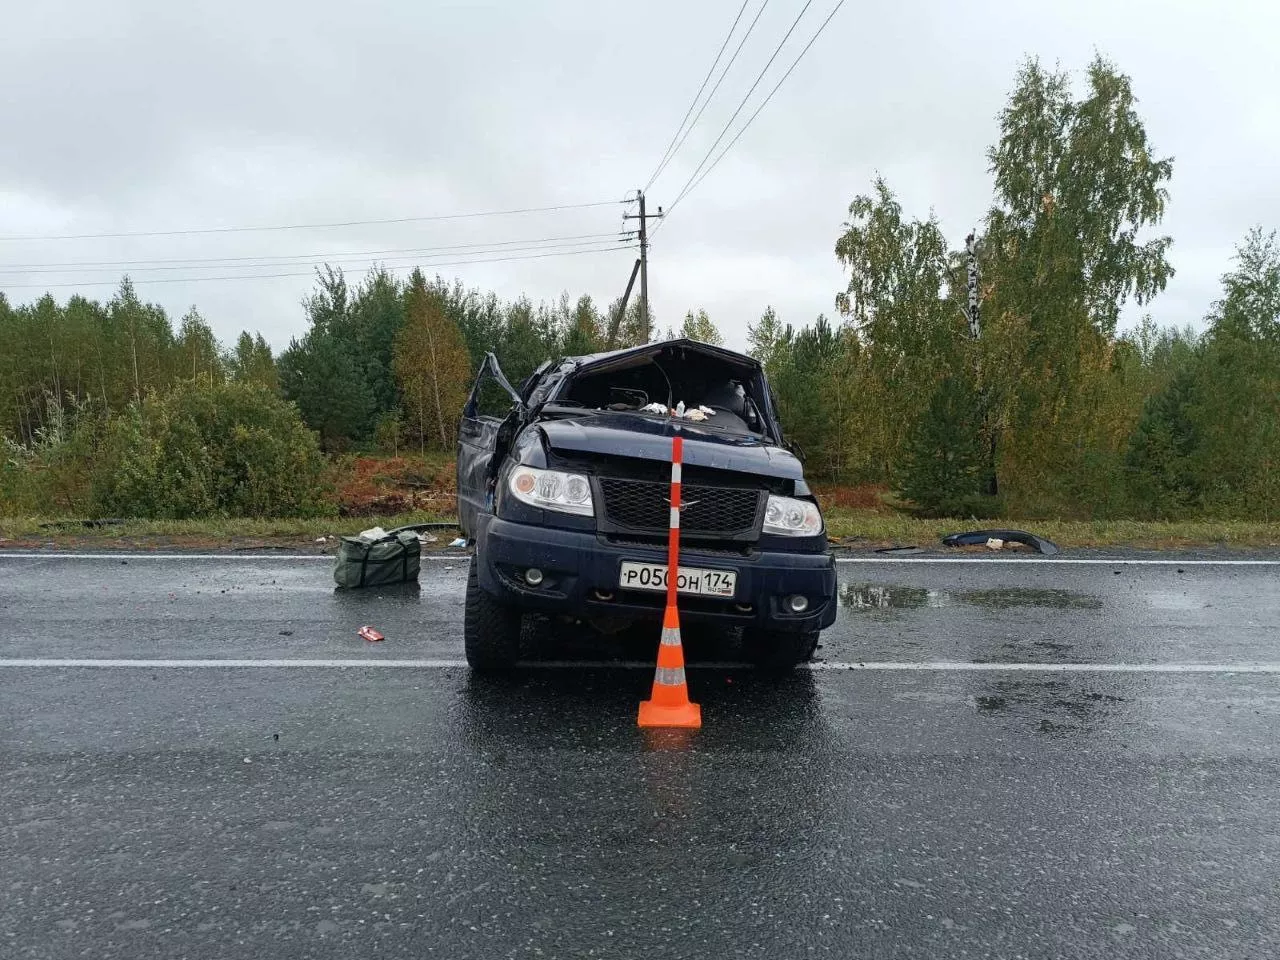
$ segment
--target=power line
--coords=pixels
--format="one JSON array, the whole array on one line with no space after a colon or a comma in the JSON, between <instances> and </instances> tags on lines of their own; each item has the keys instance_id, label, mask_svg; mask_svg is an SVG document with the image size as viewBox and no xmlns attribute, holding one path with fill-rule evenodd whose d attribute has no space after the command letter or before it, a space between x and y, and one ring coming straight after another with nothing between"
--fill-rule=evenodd
<instances>
[{"instance_id":1,"label":"power line","mask_svg":"<svg viewBox=\"0 0 1280 960\"><path fill-rule=\"evenodd\" d=\"M768 4L769 0L764 0L713 87L692 121L679 138L678 142L671 151L665 162L661 164L650 179L650 185L679 151L709 105L752 32Z\"/></svg>"},{"instance_id":2,"label":"power line","mask_svg":"<svg viewBox=\"0 0 1280 960\"><path fill-rule=\"evenodd\" d=\"M0 264L0 274L71 272L76 269L131 268L143 270L188 269L202 266L230 266L238 263L247 266L264 266L284 265L289 261L299 262L314 261L322 262L338 258L373 257L384 255L429 255L437 253L476 249L475 253L500 252L500 248L527 249L538 249L540 245L563 246L562 241L588 241L615 238L613 233L599 233L503 241L481 242L422 248L399 248L365 251L343 251L273 256L268 254L236 257L172 258L156 258L143 260L87 261L52 263Z\"/></svg>"},{"instance_id":3,"label":"power line","mask_svg":"<svg viewBox=\"0 0 1280 960\"><path fill-rule=\"evenodd\" d=\"M711 172L738 141L799 63L844 3L844 0L838 0L837 4L784 74L734 137L716 158L689 188L683 192L672 204L668 211L685 195L695 189Z\"/></svg>"},{"instance_id":4,"label":"power line","mask_svg":"<svg viewBox=\"0 0 1280 960\"><path fill-rule=\"evenodd\" d=\"M666 212L671 213L689 191L690 187L747 103L750 97L811 5L814 0L806 0L805 4L783 37L730 118L726 123L713 143L668 208Z\"/></svg>"},{"instance_id":5,"label":"power line","mask_svg":"<svg viewBox=\"0 0 1280 960\"><path fill-rule=\"evenodd\" d=\"M143 267L122 270L110 267L91 268L83 270L48 270L12 271L15 276L82 274L126 272L133 276L135 270L145 272L184 270L255 269L370 263L397 261L423 262L442 257L449 257L450 253L438 253L413 256L405 255L385 258L353 253L346 256L341 255L313 260L277 260L265 259L261 262L236 264L228 263L201 265ZM597 240L558 244L550 244L502 249L484 249L453 252L453 256L468 257L483 256L491 254L507 254L593 247L600 250L615 249L615 244L602 244Z\"/></svg>"},{"instance_id":6,"label":"power line","mask_svg":"<svg viewBox=\"0 0 1280 960\"><path fill-rule=\"evenodd\" d=\"M66 235L0 236L0 242L25 242L172 236L315 229L455 220L558 211L616 205L619 201L605 200L591 202L452 214L314 223L196 228L188 229Z\"/></svg>"},{"instance_id":7,"label":"power line","mask_svg":"<svg viewBox=\"0 0 1280 960\"><path fill-rule=\"evenodd\" d=\"M672 155L674 146L684 128L685 123L691 115L722 56L750 0L744 0L730 28L701 84L659 162L643 189L647 191L665 167Z\"/></svg>"},{"instance_id":8,"label":"power line","mask_svg":"<svg viewBox=\"0 0 1280 960\"><path fill-rule=\"evenodd\" d=\"M606 253L627 249L635 249L635 244L604 247L597 249L559 252L425 264L432 268L538 259L550 257ZM143 278L134 282L140 284L276 279L294 277L310 277L315 275L314 271L266 274L248 274L225 276ZM5 284L3 289L14 289L33 288L46 289L76 287L113 286L118 285L116 280L73 282L49 284ZM407 264L397 267L390 267L391 271L412 269L416 264ZM369 261L370 266L378 265L378 261Z\"/></svg>"}]
</instances>

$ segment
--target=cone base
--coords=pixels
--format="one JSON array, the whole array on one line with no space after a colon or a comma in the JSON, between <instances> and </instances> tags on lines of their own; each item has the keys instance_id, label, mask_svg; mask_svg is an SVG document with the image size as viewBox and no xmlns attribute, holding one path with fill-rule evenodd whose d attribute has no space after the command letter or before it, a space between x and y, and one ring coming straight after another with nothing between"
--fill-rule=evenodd
<instances>
[{"instance_id":1,"label":"cone base","mask_svg":"<svg viewBox=\"0 0 1280 960\"><path fill-rule=\"evenodd\" d=\"M676 728L697 729L701 727L701 713L699 704L688 702L678 705L660 705L651 700L640 702L637 723L640 728Z\"/></svg>"}]
</instances>

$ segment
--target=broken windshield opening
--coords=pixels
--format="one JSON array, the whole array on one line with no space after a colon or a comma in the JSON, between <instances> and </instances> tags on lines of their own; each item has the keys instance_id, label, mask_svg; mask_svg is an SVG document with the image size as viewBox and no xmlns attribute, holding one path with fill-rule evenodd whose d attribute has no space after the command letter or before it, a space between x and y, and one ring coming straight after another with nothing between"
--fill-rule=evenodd
<instances>
[{"instance_id":1,"label":"broken windshield opening","mask_svg":"<svg viewBox=\"0 0 1280 960\"><path fill-rule=\"evenodd\" d=\"M757 404L751 393L755 385L744 377L743 368L711 355L689 352L674 355L665 351L655 357L638 358L634 365L595 372L588 370L572 377L547 406L543 413L622 412L668 416L670 408L680 409L685 418L719 430L736 433L761 434L767 432Z\"/></svg>"}]
</instances>

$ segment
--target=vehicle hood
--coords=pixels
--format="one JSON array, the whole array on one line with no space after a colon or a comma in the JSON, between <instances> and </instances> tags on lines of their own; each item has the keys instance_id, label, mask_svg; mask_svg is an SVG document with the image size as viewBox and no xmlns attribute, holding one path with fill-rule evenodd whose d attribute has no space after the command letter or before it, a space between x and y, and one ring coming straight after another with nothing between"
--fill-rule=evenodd
<instances>
[{"instance_id":1,"label":"vehicle hood","mask_svg":"<svg viewBox=\"0 0 1280 960\"><path fill-rule=\"evenodd\" d=\"M551 449L670 462L672 437L675 429L672 422L634 414L611 413L544 421L537 424ZM803 480L803 470L800 461L788 451L773 445L763 438L701 428L696 423L684 422L679 425L679 433L684 438L683 462L692 466L726 470L774 478Z\"/></svg>"}]
</instances>

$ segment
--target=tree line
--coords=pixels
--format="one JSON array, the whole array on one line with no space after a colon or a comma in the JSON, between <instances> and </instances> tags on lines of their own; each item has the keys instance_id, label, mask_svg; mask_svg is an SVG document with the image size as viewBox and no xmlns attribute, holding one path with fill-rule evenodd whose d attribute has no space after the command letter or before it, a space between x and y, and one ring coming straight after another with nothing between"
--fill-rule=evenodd
<instances>
[{"instance_id":1,"label":"tree line","mask_svg":"<svg viewBox=\"0 0 1280 960\"><path fill-rule=\"evenodd\" d=\"M1173 518L1203 515L1274 519L1280 515L1280 257L1275 234L1255 226L1242 239L1218 300L1206 308L1204 333L1161 327L1147 312L1135 329L1117 332L1126 302L1147 308L1174 273L1168 258L1171 238L1159 234L1173 165L1149 143L1129 78L1100 57L1089 66L1082 96L1073 95L1070 76L1027 62L999 119L999 141L987 151L995 201L984 220L978 254L982 322L976 339L968 328L965 252L946 243L936 218L909 219L883 179L854 201L834 251L850 277L835 303L841 319L792 328L768 310L750 329L751 350L769 370L789 434L808 454L810 471L832 481L885 484L930 513Z\"/></svg>"},{"instance_id":2,"label":"tree line","mask_svg":"<svg viewBox=\"0 0 1280 960\"><path fill-rule=\"evenodd\" d=\"M534 304L527 296L503 303L495 293L466 288L461 281L427 276L416 270L403 282L385 269L375 269L353 287L340 270L326 268L317 276L317 288L304 304L308 328L304 335L293 340L277 360L283 395L296 402L306 423L319 433L326 450L338 451L369 443L388 449L453 448L457 419L473 377L488 351L494 352L508 378L517 384L547 359L640 343L642 332L639 304L633 301L622 317L618 300L603 309L586 293L574 299L566 291L557 302Z\"/></svg>"},{"instance_id":3,"label":"tree line","mask_svg":"<svg viewBox=\"0 0 1280 960\"><path fill-rule=\"evenodd\" d=\"M546 359L641 343L640 305L598 307L589 295L535 304L526 297L503 303L496 295L415 271L404 281L385 269L375 268L353 286L340 270L325 267L303 305L308 329L275 358L262 335L244 332L226 349L194 308L175 325L160 306L143 302L128 278L105 304L74 295L63 305L50 296L13 308L0 292L0 339L11 346L0 360L0 512L78 511L127 515L189 517L211 513L275 515L324 510L323 456L371 450L387 454L453 449L461 407L487 351L494 351L509 378L518 383ZM687 317L681 333L718 343L719 335L703 310ZM266 423L277 442L262 443Z\"/></svg>"},{"instance_id":4,"label":"tree line","mask_svg":"<svg viewBox=\"0 0 1280 960\"><path fill-rule=\"evenodd\" d=\"M1243 237L1219 299L1206 307L1204 332L1160 326L1150 308L1172 275L1169 237L1159 234L1174 165L1149 143L1128 76L1096 58L1077 96L1068 75L1029 61L1020 70L987 155L995 198L978 231L980 322L975 336L966 313L968 254L944 236L936 217L910 218L882 178L853 200L833 251L848 276L829 317L791 325L769 308L749 328L749 351L766 366L787 436L816 480L884 486L915 508L936 514L1177 518L1200 515L1275 518L1280 512L1280 252L1275 235L1255 227ZM547 359L639 343L644 335L637 303L600 305L587 294L538 304L465 287L462 281L375 269L356 282L326 266L303 305L307 328L275 358L262 336L245 332L226 349L194 308L175 325L159 307L142 302L127 278L110 301L40 299L14 308L0 293L0 438L0 511L112 510L133 515L278 514L324 510L324 454L452 450L461 406L485 354L492 350L514 384ZM722 334L704 310L692 310L664 332L720 344ZM1120 331L1121 315L1130 302L1147 311L1133 329Z\"/></svg>"}]
</instances>

